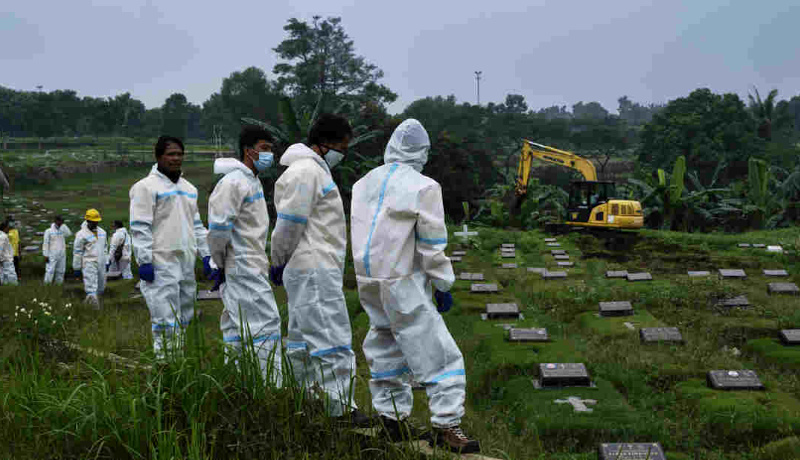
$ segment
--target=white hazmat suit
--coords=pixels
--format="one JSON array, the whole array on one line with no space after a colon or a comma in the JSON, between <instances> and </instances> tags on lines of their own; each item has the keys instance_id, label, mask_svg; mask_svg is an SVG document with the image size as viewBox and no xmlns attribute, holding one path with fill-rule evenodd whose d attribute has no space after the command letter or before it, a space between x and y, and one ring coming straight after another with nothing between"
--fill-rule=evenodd
<instances>
[{"instance_id":1,"label":"white hazmat suit","mask_svg":"<svg viewBox=\"0 0 800 460\"><path fill-rule=\"evenodd\" d=\"M60 227L54 223L44 232L43 249L43 256L48 259L44 279L44 284L49 284L53 282L59 285L63 283L66 267L66 238L72 236L72 232L67 225L62 223Z\"/></svg>"},{"instance_id":2,"label":"white hazmat suit","mask_svg":"<svg viewBox=\"0 0 800 460\"><path fill-rule=\"evenodd\" d=\"M13 250L8 235L0 229L0 285L18 285L18 280L13 262Z\"/></svg>"},{"instance_id":3,"label":"white hazmat suit","mask_svg":"<svg viewBox=\"0 0 800 460\"><path fill-rule=\"evenodd\" d=\"M371 326L362 346L371 371L370 387L373 405L380 414L392 419L409 417L413 400L410 382L412 375L426 386L433 427L445 428L459 425L464 412L466 378L463 357L432 300L431 284L440 291L448 292L455 280L451 264L444 252L447 242L441 187L437 182L419 173L426 162L430 143L427 132L417 120L409 119L400 124L394 132L385 150L384 165L371 171L354 184L351 211L351 233L354 261L361 303L369 316Z\"/></svg>"},{"instance_id":4,"label":"white hazmat suit","mask_svg":"<svg viewBox=\"0 0 800 460\"><path fill-rule=\"evenodd\" d=\"M95 304L99 304L99 296L104 293L106 278L105 274L107 243L107 234L99 225L95 228L95 232L90 231L85 220L75 237L73 252L73 269L82 271L83 280L86 293L86 301Z\"/></svg>"},{"instance_id":5,"label":"white hazmat suit","mask_svg":"<svg viewBox=\"0 0 800 460\"><path fill-rule=\"evenodd\" d=\"M268 277L269 261L265 250L269 228L269 217L261 182L252 171L240 161L230 158L215 160L214 174L226 174L216 185L209 199L209 224L208 243L212 258L216 265L224 268L226 280L221 289L224 308L220 322L224 342L239 354L245 340L249 338L258 357L264 377L277 384L281 384L280 315Z\"/></svg>"},{"instance_id":6,"label":"white hazmat suit","mask_svg":"<svg viewBox=\"0 0 800 460\"><path fill-rule=\"evenodd\" d=\"M156 357L164 357L166 344L194 317L194 303L196 298L195 257L210 256L207 244L207 231L202 222L197 207L197 189L182 177L175 184L154 165L149 175L135 184L130 190L130 223L136 260L139 266L152 263L155 275L153 282L141 282L141 290L151 315L151 323Z\"/></svg>"},{"instance_id":7,"label":"white hazmat suit","mask_svg":"<svg viewBox=\"0 0 800 460\"><path fill-rule=\"evenodd\" d=\"M133 279L133 275L131 269L131 257L132 253L131 238L126 229L124 227L116 230L112 236L107 257L107 260L110 261L110 271L120 271L123 279ZM115 258L117 248L122 244L122 256L118 262Z\"/></svg>"},{"instance_id":8,"label":"white hazmat suit","mask_svg":"<svg viewBox=\"0 0 800 460\"><path fill-rule=\"evenodd\" d=\"M347 411L357 409L353 396L356 365L352 344L351 328L342 288L346 249L346 222L340 193L323 158L303 144L293 144L281 155L280 164L289 167L276 182L274 198L277 214L276 226L272 234L271 251L273 266L286 265L283 280L287 293L289 321L286 354L297 382L310 387L317 383L325 392L331 403L327 410L331 416L341 416Z\"/></svg>"}]
</instances>

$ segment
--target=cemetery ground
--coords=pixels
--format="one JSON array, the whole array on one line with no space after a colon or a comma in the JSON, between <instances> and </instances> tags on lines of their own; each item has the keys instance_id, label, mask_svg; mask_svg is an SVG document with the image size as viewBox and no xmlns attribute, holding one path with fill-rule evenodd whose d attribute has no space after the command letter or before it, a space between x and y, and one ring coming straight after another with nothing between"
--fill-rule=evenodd
<instances>
[{"instance_id":1,"label":"cemetery ground","mask_svg":"<svg viewBox=\"0 0 800 460\"><path fill-rule=\"evenodd\" d=\"M777 245L795 251L800 228L733 235L642 231L623 248L608 247L607 240L578 232L556 237L561 247L547 246L545 233L471 227L480 233L466 244L451 234L461 228L453 223L447 251L467 251L454 272L483 273L484 281L458 280L453 288L454 308L443 316L465 357L468 383L464 429L481 442L484 456L519 459L595 459L600 442L660 442L669 459L800 459L800 347L783 346L778 338L780 329L800 328L800 295L768 294L768 282L800 283L798 255L770 253L763 248L739 248L738 243ZM101 312L82 305L82 285L70 279L63 288L41 286L45 263L39 251L23 255L23 281L20 287L0 287L0 418L0 455L5 458L422 458L418 451L365 438L323 416L322 408L291 387L277 390L263 388L251 363L243 363L241 372L222 360L219 320L221 301L198 302L203 314L188 331L185 355L161 364L152 361L149 316L143 299L134 297L133 281L109 281ZM99 208L106 231L114 219L128 220L128 190L149 168L119 169L101 176L76 175L55 186L20 188L3 203L23 222L23 245L35 244L55 213L67 215L71 229L76 232L86 207ZM362 409L369 411L369 370L360 347L370 324L359 303L351 260L345 275L345 294L351 318L358 368L354 398ZM593 386L534 389L542 363L585 363ZM764 391L721 391L706 386L707 371L754 369L764 386ZM185 176L197 186L204 223L213 176L210 161L187 164ZM641 343L638 333L641 327L678 326L684 343ZM540 343L509 343L506 327L546 327L551 341ZM488 303L517 303L524 319L481 319ZM630 301L633 316L598 316L599 302ZM416 390L412 419L426 425L428 418L426 393ZM649 272L654 280L636 282L606 277L606 271ZM596 401L589 412L576 412L572 404L558 403L570 397ZM567 271L567 278L547 280L527 268ZM498 293L470 293L472 282L498 284ZM746 279L720 279L717 269L744 269ZM749 307L723 307L719 301L745 295ZM563 249L574 266L561 268L550 252ZM286 292L274 289L286 332ZM785 268L789 277L772 279L761 271ZM501 243L515 243L514 258L501 256ZM89 348L128 359L109 359L90 352ZM689 277L689 271L709 271L709 276ZM83 351L63 345L67 342L78 344ZM501 268L515 262L518 268Z\"/></svg>"}]
</instances>

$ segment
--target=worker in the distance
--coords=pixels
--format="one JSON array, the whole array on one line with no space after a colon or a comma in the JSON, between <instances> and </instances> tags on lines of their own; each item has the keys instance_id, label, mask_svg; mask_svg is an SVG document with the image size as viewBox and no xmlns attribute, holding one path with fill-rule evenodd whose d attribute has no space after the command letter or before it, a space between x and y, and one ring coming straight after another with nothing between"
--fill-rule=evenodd
<instances>
[{"instance_id":1,"label":"worker in the distance","mask_svg":"<svg viewBox=\"0 0 800 460\"><path fill-rule=\"evenodd\" d=\"M15 220L13 216L9 215L8 220L9 227L8 236L10 242L13 250L13 264L18 281L21 280L20 253L20 238L17 221Z\"/></svg>"},{"instance_id":2,"label":"worker in the distance","mask_svg":"<svg viewBox=\"0 0 800 460\"><path fill-rule=\"evenodd\" d=\"M13 260L13 249L9 240L8 235L9 225L7 221L0 221L0 285L17 285L18 281L14 267Z\"/></svg>"},{"instance_id":3,"label":"worker in the distance","mask_svg":"<svg viewBox=\"0 0 800 460\"><path fill-rule=\"evenodd\" d=\"M63 283L66 267L66 238L72 236L72 232L66 224L61 216L55 216L53 224L45 231L42 249L46 264L46 269L44 277L44 284L50 284L54 282L58 285Z\"/></svg>"},{"instance_id":4,"label":"worker in the distance","mask_svg":"<svg viewBox=\"0 0 800 460\"><path fill-rule=\"evenodd\" d=\"M133 279L131 268L131 256L132 252L131 239L121 220L115 220L113 224L114 232L112 236L107 257L107 267L109 271L120 272L122 279Z\"/></svg>"},{"instance_id":5,"label":"worker in the distance","mask_svg":"<svg viewBox=\"0 0 800 460\"><path fill-rule=\"evenodd\" d=\"M265 250L269 228L269 218L263 188L257 175L273 165L273 136L262 128L245 125L239 136L240 159L224 158L215 160L214 169L215 174L225 174L216 185L209 199L208 210L209 229L208 242L213 262L224 270L225 281L220 290L224 307L220 320L220 326L226 347L226 360L231 353L236 360L243 348L252 349L258 358L264 378L278 386L282 385L281 319L269 279L269 260Z\"/></svg>"},{"instance_id":6,"label":"worker in the distance","mask_svg":"<svg viewBox=\"0 0 800 460\"><path fill-rule=\"evenodd\" d=\"M371 420L358 410L354 398L356 359L351 345L352 337L350 322L342 289L347 240L346 223L340 191L334 182L330 172L344 156L353 133L349 122L341 116L322 114L309 131L308 146L301 143L292 145L281 155L280 164L288 167L275 183L274 200L277 212L277 222L272 234L270 279L278 285L285 284L288 300L288 337L286 354L297 382L304 384L306 388L321 387L327 396L327 412L359 426L369 424Z\"/></svg>"},{"instance_id":7,"label":"worker in the distance","mask_svg":"<svg viewBox=\"0 0 800 460\"><path fill-rule=\"evenodd\" d=\"M100 297L104 293L106 278L106 269L107 234L99 225L102 219L100 213L95 209L88 209L85 215L85 219L75 237L73 252L73 267L76 279L82 277L86 294L85 303L89 304L98 309L100 308Z\"/></svg>"},{"instance_id":8,"label":"worker in the distance","mask_svg":"<svg viewBox=\"0 0 800 460\"><path fill-rule=\"evenodd\" d=\"M184 145L180 139L169 136L161 136L154 147L156 163L147 177L134 184L130 190L130 223L134 252L139 268L138 273L142 282L140 288L150 311L154 350L157 358L164 358L172 345L180 343L179 335L194 317L194 305L196 298L195 257L201 256L206 277L212 274L210 254L206 239L207 233L199 214L197 204L198 193L196 187L182 177L182 164L184 157Z\"/></svg>"},{"instance_id":9,"label":"worker in the distance","mask_svg":"<svg viewBox=\"0 0 800 460\"><path fill-rule=\"evenodd\" d=\"M420 173L427 160L430 142L427 132L417 120L407 119L396 128L385 150L384 165L372 170L353 186L351 210L351 234L353 255L360 300L370 319L370 329L363 343L363 349L371 371L370 389L373 405L381 416L386 433L391 438L403 439L403 432L414 432L405 419L410 415L413 403L411 377L423 383L426 389L434 432L430 442L461 453L479 452L479 442L468 437L460 427L464 411L466 380L463 356L440 314L450 309L453 299L449 291L455 280L451 263L445 252L447 237L441 187L436 181Z\"/></svg>"}]
</instances>

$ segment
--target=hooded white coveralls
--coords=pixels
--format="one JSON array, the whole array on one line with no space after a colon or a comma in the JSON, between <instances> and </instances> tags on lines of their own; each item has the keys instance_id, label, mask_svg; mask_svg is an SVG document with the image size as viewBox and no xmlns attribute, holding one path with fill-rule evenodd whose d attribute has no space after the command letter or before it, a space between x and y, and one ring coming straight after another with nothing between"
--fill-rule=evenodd
<instances>
[{"instance_id":1,"label":"hooded white coveralls","mask_svg":"<svg viewBox=\"0 0 800 460\"><path fill-rule=\"evenodd\" d=\"M310 388L317 384L325 391L331 403L328 407L329 414L336 417L357 407L353 398L356 366L352 343L351 327L342 287L346 250L346 222L340 193L323 158L303 144L293 144L281 155L280 164L289 167L276 182L274 198L278 218L271 239L272 265L286 265L283 280L287 293L289 321L286 354L297 382Z\"/></svg>"},{"instance_id":2,"label":"hooded white coveralls","mask_svg":"<svg viewBox=\"0 0 800 460\"><path fill-rule=\"evenodd\" d=\"M106 279L106 262L105 258L107 249L107 234L99 225L95 228L96 233L89 230L87 222L85 220L75 237L73 252L73 270L81 270L88 301L98 302L98 297L104 292Z\"/></svg>"},{"instance_id":3,"label":"hooded white coveralls","mask_svg":"<svg viewBox=\"0 0 800 460\"><path fill-rule=\"evenodd\" d=\"M150 311L155 353L159 357L163 357L166 345L175 333L179 333L182 326L188 325L194 315L194 303L196 299L195 257L210 256L207 244L207 231L202 222L197 207L197 189L182 176L175 184L157 169L154 164L149 175L135 184L130 190L130 224L136 260L140 266L149 263L153 264L155 277L153 282L142 282L140 288Z\"/></svg>"},{"instance_id":4,"label":"hooded white coveralls","mask_svg":"<svg viewBox=\"0 0 800 460\"><path fill-rule=\"evenodd\" d=\"M13 249L7 234L0 230L0 285L18 285L18 280L13 262Z\"/></svg>"},{"instance_id":5,"label":"hooded white coveralls","mask_svg":"<svg viewBox=\"0 0 800 460\"><path fill-rule=\"evenodd\" d=\"M459 425L464 412L466 378L463 357L432 300L432 286L441 291L448 291L456 279L450 261L444 252L447 242L441 187L437 182L419 173L426 162L430 142L426 131L418 121L410 119L400 124L393 134L385 150L384 165L371 171L354 185L351 210L351 233L355 268L361 304L369 315L371 327L363 343L363 349L371 370L370 387L373 405L380 414L393 419L409 417L413 400L410 382L412 375L426 386L433 426L443 428Z\"/></svg>"},{"instance_id":6,"label":"hooded white coveralls","mask_svg":"<svg viewBox=\"0 0 800 460\"><path fill-rule=\"evenodd\" d=\"M281 360L280 335L281 319L268 277L269 260L265 250L269 228L269 217L261 182L251 170L240 161L230 158L223 158L215 161L214 174L226 174L216 185L209 199L209 224L208 243L212 258L216 265L225 269L226 282L220 287L224 306L220 321L224 342L238 353L241 349L244 340L251 339L253 348L259 358L263 375L278 385L281 384Z\"/></svg>"},{"instance_id":7,"label":"hooded white coveralls","mask_svg":"<svg viewBox=\"0 0 800 460\"><path fill-rule=\"evenodd\" d=\"M107 260L110 261L110 271L121 271L123 279L133 279L131 268L131 257L132 253L131 242L133 241L124 227L115 231L111 239ZM114 259L117 248L122 244L122 256L118 262Z\"/></svg>"},{"instance_id":8,"label":"hooded white coveralls","mask_svg":"<svg viewBox=\"0 0 800 460\"><path fill-rule=\"evenodd\" d=\"M54 281L59 285L63 283L66 267L66 238L73 235L71 231L64 223L58 228L54 222L44 233L43 248L43 256L48 258L44 280L44 284L49 284Z\"/></svg>"}]
</instances>

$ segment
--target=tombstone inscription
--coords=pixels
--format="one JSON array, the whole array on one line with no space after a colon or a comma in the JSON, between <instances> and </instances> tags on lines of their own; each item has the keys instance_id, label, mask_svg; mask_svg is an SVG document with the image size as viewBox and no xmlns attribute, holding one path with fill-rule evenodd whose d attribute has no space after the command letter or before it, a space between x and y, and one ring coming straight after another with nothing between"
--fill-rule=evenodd
<instances>
[{"instance_id":1,"label":"tombstone inscription","mask_svg":"<svg viewBox=\"0 0 800 460\"><path fill-rule=\"evenodd\" d=\"M784 345L800 345L800 329L784 329L779 332L779 337L781 341Z\"/></svg>"},{"instance_id":2,"label":"tombstone inscription","mask_svg":"<svg viewBox=\"0 0 800 460\"><path fill-rule=\"evenodd\" d=\"M547 280L558 279L566 279L568 274L564 271L545 271L542 275L543 279Z\"/></svg>"},{"instance_id":3,"label":"tombstone inscription","mask_svg":"<svg viewBox=\"0 0 800 460\"><path fill-rule=\"evenodd\" d=\"M544 242L549 243L553 242L557 242L557 239L555 238L546 238L545 237Z\"/></svg>"},{"instance_id":4,"label":"tombstone inscription","mask_svg":"<svg viewBox=\"0 0 800 460\"><path fill-rule=\"evenodd\" d=\"M737 296L725 299L722 299L717 302L716 305L722 307L743 307L750 306L749 301L745 295Z\"/></svg>"},{"instance_id":5,"label":"tombstone inscription","mask_svg":"<svg viewBox=\"0 0 800 460\"><path fill-rule=\"evenodd\" d=\"M527 270L528 272L533 273L543 274L547 271L546 268L538 267L528 267Z\"/></svg>"},{"instance_id":6,"label":"tombstone inscription","mask_svg":"<svg viewBox=\"0 0 800 460\"><path fill-rule=\"evenodd\" d=\"M466 256L466 251L452 251L451 255L454 256Z\"/></svg>"},{"instance_id":7,"label":"tombstone inscription","mask_svg":"<svg viewBox=\"0 0 800 460\"><path fill-rule=\"evenodd\" d=\"M688 271L687 273L689 277L701 277L708 276L710 275L710 271Z\"/></svg>"},{"instance_id":8,"label":"tombstone inscription","mask_svg":"<svg viewBox=\"0 0 800 460\"><path fill-rule=\"evenodd\" d=\"M707 372L707 383L710 388L724 390L763 390L765 389L755 371L746 370L712 370Z\"/></svg>"},{"instance_id":9,"label":"tombstone inscription","mask_svg":"<svg viewBox=\"0 0 800 460\"><path fill-rule=\"evenodd\" d=\"M480 281L484 280L484 276L483 273L473 273L463 272L459 274L459 279L463 280Z\"/></svg>"},{"instance_id":10,"label":"tombstone inscription","mask_svg":"<svg viewBox=\"0 0 800 460\"><path fill-rule=\"evenodd\" d=\"M560 261L556 263L558 267L573 267L575 263L571 262Z\"/></svg>"},{"instance_id":11,"label":"tombstone inscription","mask_svg":"<svg viewBox=\"0 0 800 460\"><path fill-rule=\"evenodd\" d=\"M197 292L197 301L212 300L221 300L221 290L214 291L206 290L202 290Z\"/></svg>"},{"instance_id":12,"label":"tombstone inscription","mask_svg":"<svg viewBox=\"0 0 800 460\"><path fill-rule=\"evenodd\" d=\"M770 270L764 269L763 272L764 275L770 277L788 277L789 275L787 271L783 269L774 270Z\"/></svg>"},{"instance_id":13,"label":"tombstone inscription","mask_svg":"<svg viewBox=\"0 0 800 460\"><path fill-rule=\"evenodd\" d=\"M547 243L546 246L551 247L559 247L561 246L560 243L554 242L550 242L552 243Z\"/></svg>"},{"instance_id":14,"label":"tombstone inscription","mask_svg":"<svg viewBox=\"0 0 800 460\"><path fill-rule=\"evenodd\" d=\"M516 263L503 263L502 266L503 269L514 269L518 268Z\"/></svg>"},{"instance_id":15,"label":"tombstone inscription","mask_svg":"<svg viewBox=\"0 0 800 460\"><path fill-rule=\"evenodd\" d=\"M499 303L495 304L486 304L486 316L490 319L511 318L515 319L519 318L520 314L518 306L516 303Z\"/></svg>"},{"instance_id":16,"label":"tombstone inscription","mask_svg":"<svg viewBox=\"0 0 800 460\"><path fill-rule=\"evenodd\" d=\"M654 327L650 328L640 328L640 338L642 343L665 342L683 342L683 338L678 328L676 327Z\"/></svg>"},{"instance_id":17,"label":"tombstone inscription","mask_svg":"<svg viewBox=\"0 0 800 460\"><path fill-rule=\"evenodd\" d=\"M567 254L566 250L560 249L556 250L551 250L551 255L555 255L553 256L560 255L567 255Z\"/></svg>"},{"instance_id":18,"label":"tombstone inscription","mask_svg":"<svg viewBox=\"0 0 800 460\"><path fill-rule=\"evenodd\" d=\"M796 284L784 282L785 283L768 283L768 294L785 294L796 295L800 294L800 289Z\"/></svg>"},{"instance_id":19,"label":"tombstone inscription","mask_svg":"<svg viewBox=\"0 0 800 460\"><path fill-rule=\"evenodd\" d=\"M646 272L641 272L643 273L628 273L626 279L631 282L642 281L652 281L653 278L652 278L651 274Z\"/></svg>"},{"instance_id":20,"label":"tombstone inscription","mask_svg":"<svg viewBox=\"0 0 800 460\"><path fill-rule=\"evenodd\" d=\"M659 443L601 443L598 449L598 460L667 460L662 447Z\"/></svg>"},{"instance_id":21,"label":"tombstone inscription","mask_svg":"<svg viewBox=\"0 0 800 460\"><path fill-rule=\"evenodd\" d=\"M599 311L600 315L605 317L614 316L627 316L635 314L630 301L608 301L608 302L599 302Z\"/></svg>"},{"instance_id":22,"label":"tombstone inscription","mask_svg":"<svg viewBox=\"0 0 800 460\"><path fill-rule=\"evenodd\" d=\"M509 328L508 340L514 342L542 342L549 341L549 337L546 328Z\"/></svg>"},{"instance_id":23,"label":"tombstone inscription","mask_svg":"<svg viewBox=\"0 0 800 460\"><path fill-rule=\"evenodd\" d=\"M471 285L470 292L475 293L493 293L498 292L498 288L497 284L488 284L476 283Z\"/></svg>"},{"instance_id":24,"label":"tombstone inscription","mask_svg":"<svg viewBox=\"0 0 800 460\"><path fill-rule=\"evenodd\" d=\"M539 385L544 388L571 386L591 386L591 381L587 369L583 363L539 363L539 372L540 376Z\"/></svg>"},{"instance_id":25,"label":"tombstone inscription","mask_svg":"<svg viewBox=\"0 0 800 460\"><path fill-rule=\"evenodd\" d=\"M627 278L628 272L623 270L624 271L607 271L606 274L606 278Z\"/></svg>"},{"instance_id":26,"label":"tombstone inscription","mask_svg":"<svg viewBox=\"0 0 800 460\"><path fill-rule=\"evenodd\" d=\"M746 273L741 269L719 269L719 277L723 279L743 279L747 277Z\"/></svg>"},{"instance_id":27,"label":"tombstone inscription","mask_svg":"<svg viewBox=\"0 0 800 460\"><path fill-rule=\"evenodd\" d=\"M554 259L558 261L566 261L570 259L568 255L553 255Z\"/></svg>"}]
</instances>

